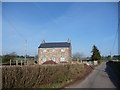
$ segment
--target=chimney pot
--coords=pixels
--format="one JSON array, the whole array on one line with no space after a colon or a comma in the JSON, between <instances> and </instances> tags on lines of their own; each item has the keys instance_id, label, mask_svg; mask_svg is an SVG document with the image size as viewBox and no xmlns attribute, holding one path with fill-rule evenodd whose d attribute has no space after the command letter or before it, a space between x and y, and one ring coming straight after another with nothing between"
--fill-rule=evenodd
<instances>
[{"instance_id":1,"label":"chimney pot","mask_svg":"<svg viewBox=\"0 0 120 90\"><path fill-rule=\"evenodd\" d=\"M42 40L42 43L45 43L45 40Z\"/></svg>"},{"instance_id":2,"label":"chimney pot","mask_svg":"<svg viewBox=\"0 0 120 90\"><path fill-rule=\"evenodd\" d=\"M66 42L71 43L71 40L67 39L69 40Z\"/></svg>"}]
</instances>

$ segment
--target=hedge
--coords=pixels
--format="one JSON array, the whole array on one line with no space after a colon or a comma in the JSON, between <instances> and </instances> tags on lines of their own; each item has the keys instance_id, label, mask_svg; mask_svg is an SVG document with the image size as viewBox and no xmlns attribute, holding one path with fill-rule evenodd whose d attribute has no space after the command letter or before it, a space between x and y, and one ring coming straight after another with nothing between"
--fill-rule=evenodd
<instances>
[{"instance_id":1,"label":"hedge","mask_svg":"<svg viewBox=\"0 0 120 90\"><path fill-rule=\"evenodd\" d=\"M69 64L61 65L63 64L59 64L55 65L40 65L24 66L3 66L2 69L2 88L39 88L45 85L49 85L59 83L64 83L62 82L73 80L77 78L77 77L81 77L84 76L85 71L86 72L90 72L88 71L89 69L87 68L85 69L83 64Z\"/></svg>"}]
</instances>

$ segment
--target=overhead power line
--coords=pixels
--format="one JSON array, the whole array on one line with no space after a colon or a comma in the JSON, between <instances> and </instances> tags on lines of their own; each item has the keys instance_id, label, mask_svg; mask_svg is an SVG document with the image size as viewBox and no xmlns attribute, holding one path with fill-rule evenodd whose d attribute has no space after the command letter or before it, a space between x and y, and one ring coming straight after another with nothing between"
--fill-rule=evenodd
<instances>
[{"instance_id":1,"label":"overhead power line","mask_svg":"<svg viewBox=\"0 0 120 90\"><path fill-rule=\"evenodd\" d=\"M111 52L113 52L116 42L117 40L118 42L118 52L119 50L119 34L120 30L119 32L120 26L120 15L119 17L120 13L120 2L118 2L118 22L117 29L115 35L115 36L112 47Z\"/></svg>"},{"instance_id":2,"label":"overhead power line","mask_svg":"<svg viewBox=\"0 0 120 90\"><path fill-rule=\"evenodd\" d=\"M21 34L18 30L9 19L5 16L5 18L8 23L12 28L12 30L16 32L19 36L21 38L24 40L25 40L27 39L23 37L26 37L22 35L24 34Z\"/></svg>"},{"instance_id":3,"label":"overhead power line","mask_svg":"<svg viewBox=\"0 0 120 90\"><path fill-rule=\"evenodd\" d=\"M118 55L120 55L120 0L118 3Z\"/></svg>"},{"instance_id":4,"label":"overhead power line","mask_svg":"<svg viewBox=\"0 0 120 90\"><path fill-rule=\"evenodd\" d=\"M27 52L27 40L17 29L12 23L13 22L9 22L11 21L6 17L5 17L8 23L13 29L11 30L14 30L25 42L25 60L26 62Z\"/></svg>"}]
</instances>

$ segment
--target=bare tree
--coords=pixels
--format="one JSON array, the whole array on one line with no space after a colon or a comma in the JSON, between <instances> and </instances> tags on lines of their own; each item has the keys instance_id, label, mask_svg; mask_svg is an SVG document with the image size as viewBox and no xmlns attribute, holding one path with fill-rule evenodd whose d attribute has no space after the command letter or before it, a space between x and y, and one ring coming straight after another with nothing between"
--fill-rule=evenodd
<instances>
[{"instance_id":1,"label":"bare tree","mask_svg":"<svg viewBox=\"0 0 120 90\"><path fill-rule=\"evenodd\" d=\"M10 57L11 56L17 57L18 56L16 52L9 53Z\"/></svg>"},{"instance_id":2,"label":"bare tree","mask_svg":"<svg viewBox=\"0 0 120 90\"><path fill-rule=\"evenodd\" d=\"M77 52L73 54L73 59L75 60L79 59L79 60L84 57L84 54L82 53Z\"/></svg>"}]
</instances>

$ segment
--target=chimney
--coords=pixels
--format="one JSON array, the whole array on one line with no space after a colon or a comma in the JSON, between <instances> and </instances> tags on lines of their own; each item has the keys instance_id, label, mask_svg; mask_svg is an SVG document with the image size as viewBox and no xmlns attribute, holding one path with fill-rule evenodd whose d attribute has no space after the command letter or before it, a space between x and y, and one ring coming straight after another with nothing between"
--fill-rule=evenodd
<instances>
[{"instance_id":1,"label":"chimney","mask_svg":"<svg viewBox=\"0 0 120 90\"><path fill-rule=\"evenodd\" d=\"M45 43L45 40L42 40L42 44Z\"/></svg>"},{"instance_id":2,"label":"chimney","mask_svg":"<svg viewBox=\"0 0 120 90\"><path fill-rule=\"evenodd\" d=\"M71 40L67 39L69 40L66 42L71 43Z\"/></svg>"}]
</instances>

